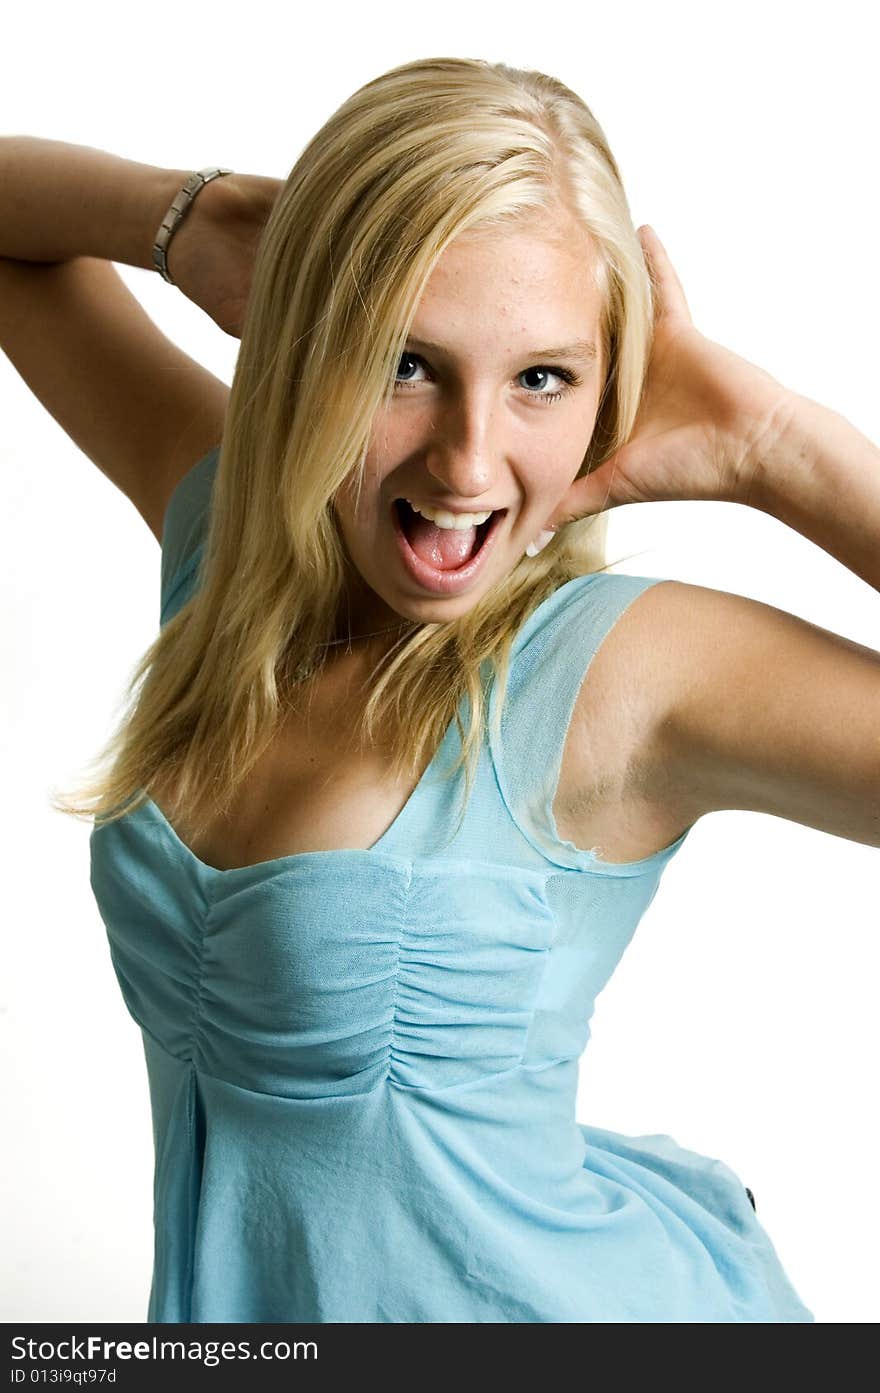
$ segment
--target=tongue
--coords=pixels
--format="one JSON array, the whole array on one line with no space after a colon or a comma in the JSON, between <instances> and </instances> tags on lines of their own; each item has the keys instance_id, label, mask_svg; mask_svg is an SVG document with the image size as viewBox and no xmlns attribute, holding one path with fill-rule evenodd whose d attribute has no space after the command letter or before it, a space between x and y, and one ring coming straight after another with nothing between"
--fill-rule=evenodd
<instances>
[{"instance_id":1,"label":"tongue","mask_svg":"<svg viewBox=\"0 0 880 1393\"><path fill-rule=\"evenodd\" d=\"M465 563L476 550L477 526L460 529L449 529L441 528L419 514L411 513L408 520L407 537L414 552L427 563L439 570L456 569Z\"/></svg>"}]
</instances>

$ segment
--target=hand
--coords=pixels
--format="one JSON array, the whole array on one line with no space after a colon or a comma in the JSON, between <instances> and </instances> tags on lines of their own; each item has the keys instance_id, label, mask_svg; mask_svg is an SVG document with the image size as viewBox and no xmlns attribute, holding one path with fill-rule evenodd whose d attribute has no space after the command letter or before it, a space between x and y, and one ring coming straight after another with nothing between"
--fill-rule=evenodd
<instances>
[{"instance_id":1,"label":"hand","mask_svg":"<svg viewBox=\"0 0 880 1393\"><path fill-rule=\"evenodd\" d=\"M208 314L221 329L236 338L240 337L251 286L255 258L263 230L283 185L283 181L261 176L234 174L215 179L200 191L183 221L171 239L167 254L168 271L183 294Z\"/></svg>"},{"instance_id":2,"label":"hand","mask_svg":"<svg viewBox=\"0 0 880 1393\"><path fill-rule=\"evenodd\" d=\"M568 522L624 504L660 500L710 499L747 503L761 449L783 427L793 395L763 370L702 335L693 325L681 283L655 231L645 224L638 230L654 286L655 311L652 349L639 409L628 441L589 475L574 481L545 527L552 531Z\"/></svg>"}]
</instances>

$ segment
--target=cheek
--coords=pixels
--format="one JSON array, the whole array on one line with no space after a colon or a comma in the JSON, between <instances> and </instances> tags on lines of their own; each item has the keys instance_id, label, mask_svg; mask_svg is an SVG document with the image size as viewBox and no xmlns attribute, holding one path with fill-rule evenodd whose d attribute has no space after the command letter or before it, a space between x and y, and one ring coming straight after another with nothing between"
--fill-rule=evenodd
<instances>
[{"instance_id":1,"label":"cheek","mask_svg":"<svg viewBox=\"0 0 880 1393\"><path fill-rule=\"evenodd\" d=\"M589 436L583 438L570 429L557 431L543 441L539 452L533 452L528 465L528 479L531 492L543 500L558 500L570 486L582 465L589 441Z\"/></svg>"},{"instance_id":2,"label":"cheek","mask_svg":"<svg viewBox=\"0 0 880 1393\"><path fill-rule=\"evenodd\" d=\"M392 474L398 462L406 457L409 452L405 444L400 441L399 433L389 429L381 439L374 432L364 457L363 479L360 508L365 513L369 508L378 506L382 489L388 476ZM351 485L349 496L354 500L354 485Z\"/></svg>"},{"instance_id":3,"label":"cheek","mask_svg":"<svg viewBox=\"0 0 880 1393\"><path fill-rule=\"evenodd\" d=\"M376 488L377 482L374 464L368 454L365 458L363 471L353 471L336 493L334 505L337 515L350 530L362 525L376 505Z\"/></svg>"},{"instance_id":4,"label":"cheek","mask_svg":"<svg viewBox=\"0 0 880 1393\"><path fill-rule=\"evenodd\" d=\"M356 482L347 482L337 492L333 507L337 530L350 556L357 557L360 564L375 552L376 542L375 533L382 504L381 496L376 490L372 476L366 473L358 502Z\"/></svg>"},{"instance_id":5,"label":"cheek","mask_svg":"<svg viewBox=\"0 0 880 1393\"><path fill-rule=\"evenodd\" d=\"M367 487L365 482L362 492L360 512L356 508L355 483L347 481L336 493L332 508L337 533L349 555L354 556L363 548L360 539L364 529L363 521Z\"/></svg>"},{"instance_id":6,"label":"cheek","mask_svg":"<svg viewBox=\"0 0 880 1393\"><path fill-rule=\"evenodd\" d=\"M597 414L596 409L590 409L571 422L556 442L557 448L551 467L558 491L563 492L571 485L582 467L594 433Z\"/></svg>"},{"instance_id":7,"label":"cheek","mask_svg":"<svg viewBox=\"0 0 880 1393\"><path fill-rule=\"evenodd\" d=\"M374 419L369 438L366 456L366 467L373 478L387 473L397 459L411 451L424 436L426 428L420 414L412 410L401 412L393 407L378 414Z\"/></svg>"}]
</instances>

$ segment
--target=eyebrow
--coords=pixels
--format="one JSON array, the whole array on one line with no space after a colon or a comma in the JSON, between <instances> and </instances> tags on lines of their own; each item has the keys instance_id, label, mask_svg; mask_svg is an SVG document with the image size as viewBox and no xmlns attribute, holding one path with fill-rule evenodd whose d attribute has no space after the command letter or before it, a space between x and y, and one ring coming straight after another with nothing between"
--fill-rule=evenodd
<instances>
[{"instance_id":1,"label":"eyebrow","mask_svg":"<svg viewBox=\"0 0 880 1393\"><path fill-rule=\"evenodd\" d=\"M575 360L587 364L595 363L597 356L596 343L587 339L578 339L568 345L530 350L516 356L521 357L528 357L535 363L564 358ZM446 356L447 352L442 345L410 335L407 341L417 347Z\"/></svg>"}]
</instances>

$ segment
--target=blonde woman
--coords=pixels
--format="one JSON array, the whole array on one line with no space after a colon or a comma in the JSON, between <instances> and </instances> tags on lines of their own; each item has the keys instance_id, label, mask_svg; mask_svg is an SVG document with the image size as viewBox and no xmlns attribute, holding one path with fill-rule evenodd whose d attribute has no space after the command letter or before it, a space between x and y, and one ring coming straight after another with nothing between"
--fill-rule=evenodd
<instances>
[{"instance_id":1,"label":"blonde woman","mask_svg":"<svg viewBox=\"0 0 880 1393\"><path fill-rule=\"evenodd\" d=\"M146 1048L155 1135L155 1260L149 1322L810 1322L739 1175L665 1136L625 1137L573 1119L578 1070L593 1009L672 858L702 814L752 808L880 847L880 654L743 596L660 578L608 573L603 541L610 507L655 499L724 499L761 508L799 530L875 587L880 583L880 455L851 424L700 334L658 236L633 226L616 162L584 101L551 76L478 60L430 59L398 66L355 92L312 138L284 182L230 172L206 182L165 247L168 276L241 346L230 390L167 342L128 293L111 262L153 268L158 230L191 171L155 169L90 149L19 137L2 140L2 348L45 406L138 510L162 546L160 631L134 674L128 708L93 780L56 807L91 819L91 880L121 988Z\"/></svg>"}]
</instances>

